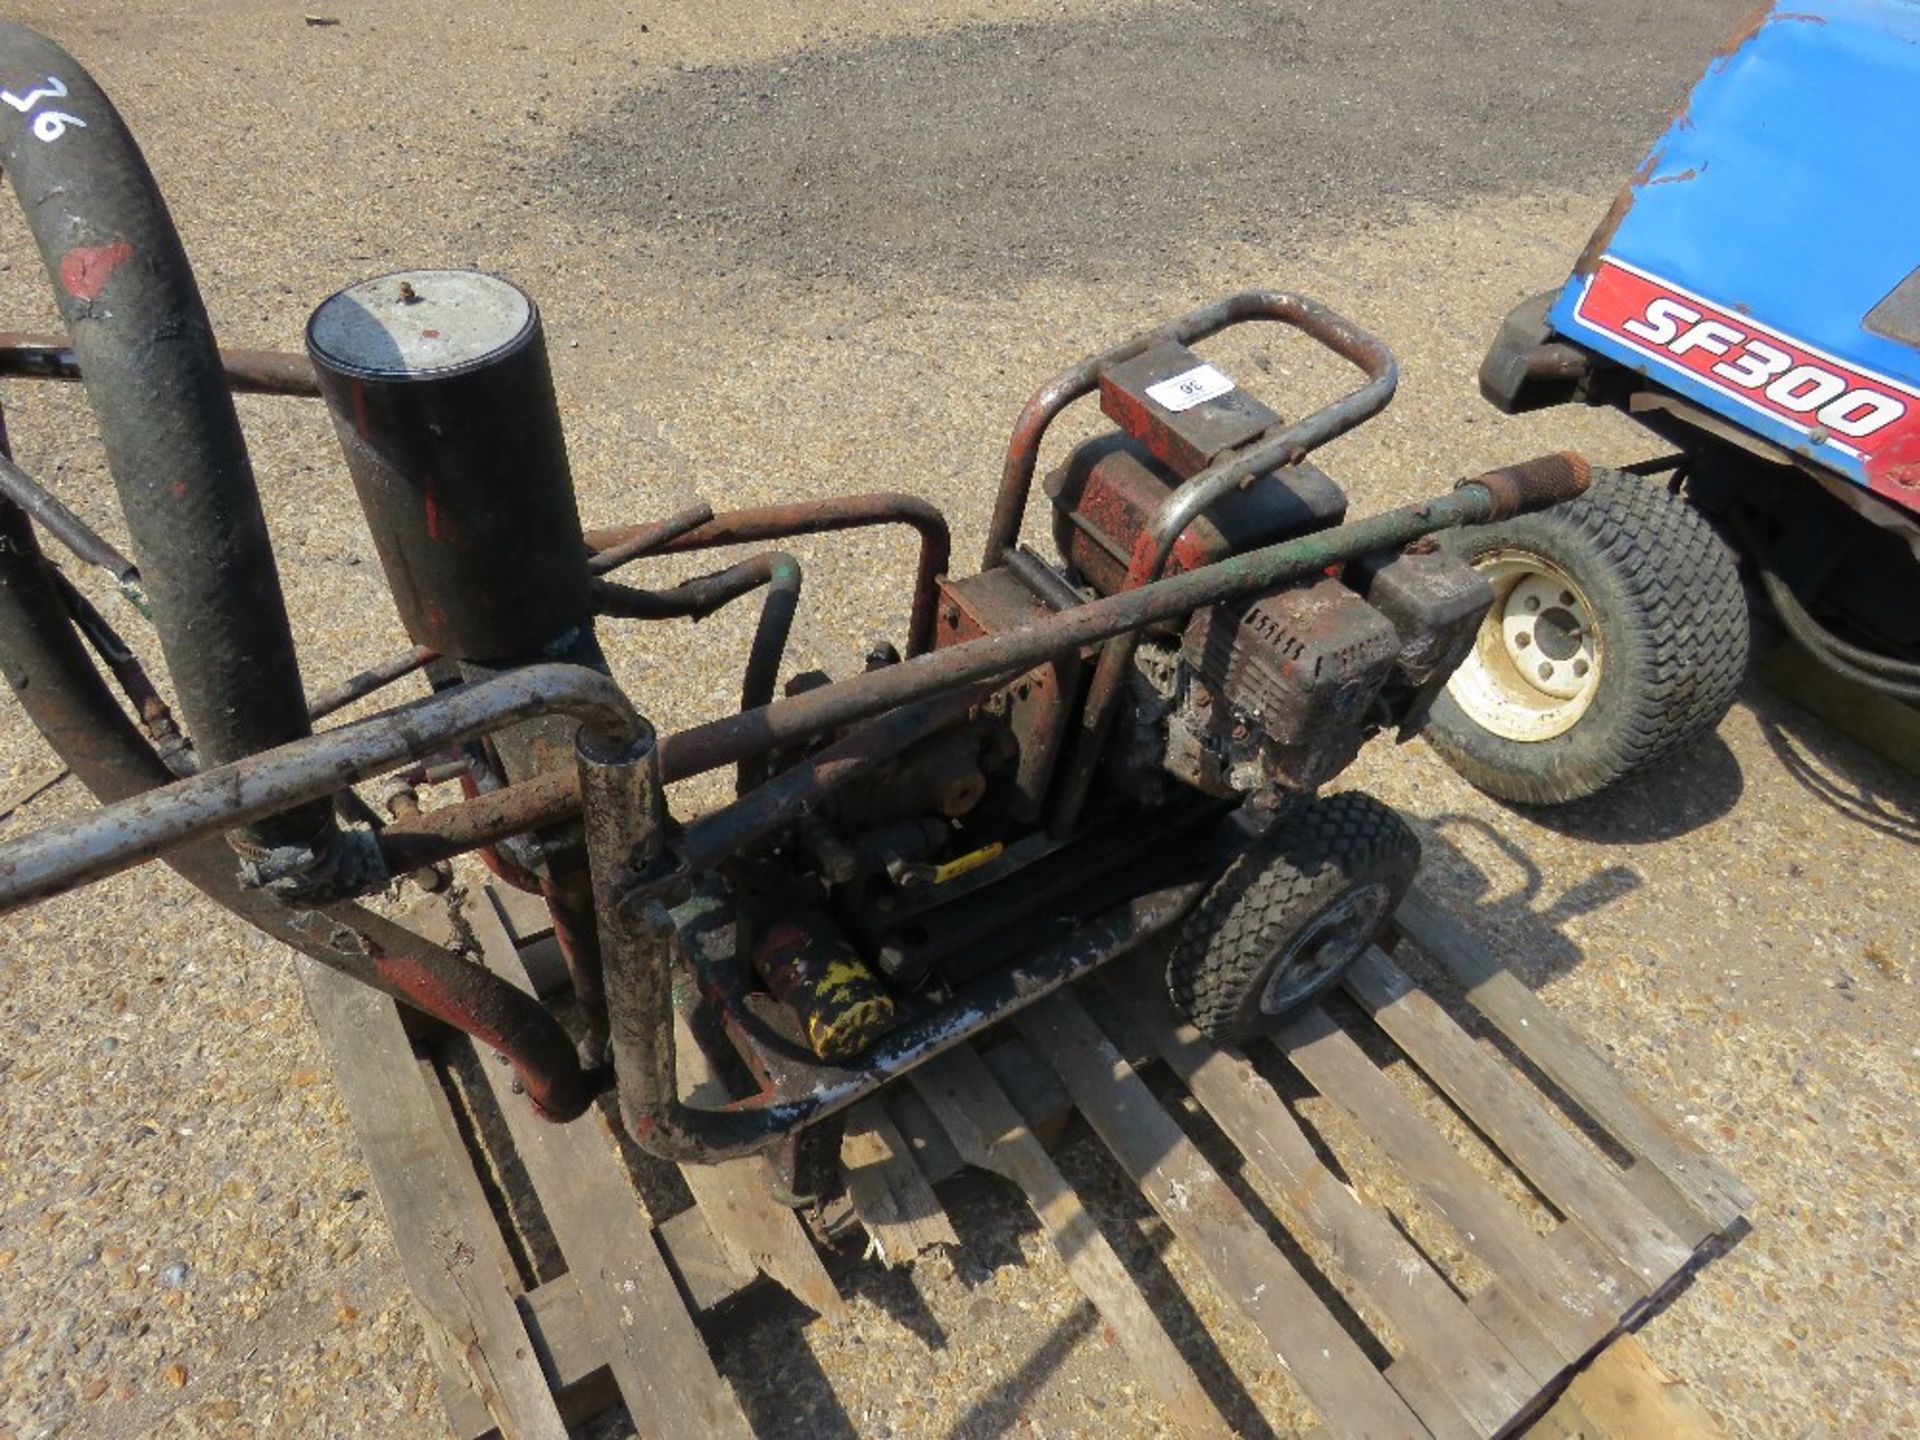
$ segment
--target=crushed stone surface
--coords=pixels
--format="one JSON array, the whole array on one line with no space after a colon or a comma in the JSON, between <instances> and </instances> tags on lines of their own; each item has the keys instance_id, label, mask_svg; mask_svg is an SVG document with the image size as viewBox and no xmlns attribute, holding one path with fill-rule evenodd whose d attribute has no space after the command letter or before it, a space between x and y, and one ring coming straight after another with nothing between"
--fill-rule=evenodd
<instances>
[{"instance_id":1,"label":"crushed stone surface","mask_svg":"<svg viewBox=\"0 0 1920 1440\"><path fill-rule=\"evenodd\" d=\"M1499 418L1477 398L1473 371L1506 308L1556 281L1740 4L1576 6L1139 4L981 0L554 7L348 0L316 12L251 0L135 7L29 0L12 11L85 58L129 119L164 187L226 344L296 349L309 308L337 287L402 265L475 264L519 280L541 304L588 524L861 489L906 488L948 508L962 569L978 554L1007 425L1034 386L1093 348L1237 287L1280 286L1316 294L1389 340L1404 364L1394 408L1323 456L1362 512L1411 499L1485 467L1570 444L1617 463L1657 447L1609 414ZM1558 814L1515 814L1478 797L1422 746L1374 745L1348 778L1400 806L1422 833L1429 884L1524 978L1757 1192L1751 1230L1645 1328L1652 1351L1739 1437L1883 1436L1920 1430L1914 1228L1917 788L1914 779L1752 682L1716 738L1661 772ZM0 1437L431 1436L445 1432L433 1371L386 1226L286 956L151 866L0 921ZM857 1264L843 1280L854 1316L836 1328L774 1303L716 1342L717 1361L763 1433L805 1437L1155 1436L1168 1425L1016 1196L982 1181L954 1206L965 1245L905 1272ZM299 401L240 402L311 689L405 646L323 412ZM1257 1353L1094 1141L1075 1140L1061 1158L1226 1409L1251 1434L1288 1432L1306 1413L1281 1368ZM904 628L910 539L863 532L795 545L808 577L789 667L854 671L870 635ZM611 632L614 671L658 724L673 728L731 706L752 616ZM88 520L121 535L90 415L77 388L7 386L14 451ZM1345 377L1295 342L1256 332L1209 352L1288 414L1334 395ZM8 330L52 329L48 286L15 210L0 204L0 316ZM48 752L14 707L0 705L0 794L45 768ZM0 822L8 837L87 808L70 780ZM641 584L685 578L700 560L635 566ZM136 617L87 579L98 601L137 638ZM675 802L695 810L722 792L695 782Z\"/></svg>"}]
</instances>

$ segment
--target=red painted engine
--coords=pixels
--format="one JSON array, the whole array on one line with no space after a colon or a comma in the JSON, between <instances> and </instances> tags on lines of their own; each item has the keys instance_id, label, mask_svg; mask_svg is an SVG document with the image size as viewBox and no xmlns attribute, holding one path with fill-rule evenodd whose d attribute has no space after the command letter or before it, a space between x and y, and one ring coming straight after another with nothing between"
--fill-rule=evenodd
<instances>
[{"instance_id":1,"label":"red painted engine","mask_svg":"<svg viewBox=\"0 0 1920 1440\"><path fill-rule=\"evenodd\" d=\"M1272 786L1310 792L1346 766L1370 730L1395 717L1432 673L1450 670L1490 597L1472 571L1434 555L1358 570L1349 584L1331 575L1260 600L1201 611L1183 628L1151 633L1135 654L1133 734L1117 751L1115 780L1143 798L1158 799L1168 776L1215 795L1246 794ZM1166 341L1102 373L1101 408L1121 428L1080 445L1045 483L1055 509L1054 534L1071 582L1106 596L1145 581L1153 557L1155 515L1180 484L1281 425L1281 416L1182 345ZM1175 540L1163 573L1177 573L1342 523L1347 499L1338 485L1312 464L1300 463L1260 473L1219 501ZM1379 586L1393 614L1368 601L1378 575L1412 563L1424 583Z\"/></svg>"}]
</instances>

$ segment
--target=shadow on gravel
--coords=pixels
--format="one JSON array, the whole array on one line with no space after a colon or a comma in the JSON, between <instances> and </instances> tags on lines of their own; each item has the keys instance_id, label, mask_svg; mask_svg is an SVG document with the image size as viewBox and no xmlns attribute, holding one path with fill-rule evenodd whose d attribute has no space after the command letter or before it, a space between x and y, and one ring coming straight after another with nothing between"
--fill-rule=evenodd
<instances>
[{"instance_id":1,"label":"shadow on gravel","mask_svg":"<svg viewBox=\"0 0 1920 1440\"><path fill-rule=\"evenodd\" d=\"M1768 690L1747 697L1763 736L1781 765L1812 797L1859 824L1912 845L1920 845L1920 780L1794 703Z\"/></svg>"},{"instance_id":2,"label":"shadow on gravel","mask_svg":"<svg viewBox=\"0 0 1920 1440\"><path fill-rule=\"evenodd\" d=\"M772 1294L758 1324L719 1328L711 1347L720 1372L729 1382L754 1435L791 1437L795 1440L858 1440L860 1432L847 1413L833 1385L807 1341L805 1327L813 1312L771 1285Z\"/></svg>"},{"instance_id":3,"label":"shadow on gravel","mask_svg":"<svg viewBox=\"0 0 1920 1440\"><path fill-rule=\"evenodd\" d=\"M1516 808L1528 821L1563 835L1600 844L1648 844L1677 838L1722 818L1735 807L1745 787L1738 759L1718 734L1707 736L1681 755L1650 770L1631 775L1595 796L1557 806Z\"/></svg>"},{"instance_id":4,"label":"shadow on gravel","mask_svg":"<svg viewBox=\"0 0 1920 1440\"><path fill-rule=\"evenodd\" d=\"M1622 864L1603 866L1556 896L1546 895L1544 874L1531 855L1500 828L1472 814L1442 813L1422 825L1423 879L1434 894L1465 926L1494 944L1507 965L1533 989L1579 966L1586 956L1565 931L1570 921L1602 909L1643 887L1641 873ZM1494 848L1522 879L1517 887L1504 885L1497 896L1493 881L1463 846L1449 839L1449 832L1471 832L1477 844Z\"/></svg>"},{"instance_id":5,"label":"shadow on gravel","mask_svg":"<svg viewBox=\"0 0 1920 1440\"><path fill-rule=\"evenodd\" d=\"M1453 0L1412 9L1389 0L1352 0L1316 6L1214 0L1049 22L979 26L854 46L818 46L754 66L684 70L632 93L551 152L517 162L590 232L611 238L638 231L675 246L676 259L706 270L768 269L787 277L899 278L949 294L1068 274L1080 279L1150 278L1233 242L1286 246L1397 218L1408 202L1448 203L1473 194L1609 184L1632 167L1747 0L1668 7L1641 0L1606 6L1479 6Z\"/></svg>"}]
</instances>

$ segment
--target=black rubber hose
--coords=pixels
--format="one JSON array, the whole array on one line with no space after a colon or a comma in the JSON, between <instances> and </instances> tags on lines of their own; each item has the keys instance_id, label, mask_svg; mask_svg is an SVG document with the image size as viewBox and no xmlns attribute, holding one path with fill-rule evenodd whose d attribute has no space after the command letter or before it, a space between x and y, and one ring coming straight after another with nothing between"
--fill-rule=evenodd
<instances>
[{"instance_id":1,"label":"black rubber hose","mask_svg":"<svg viewBox=\"0 0 1920 1440\"><path fill-rule=\"evenodd\" d=\"M1819 624L1782 575L1769 549L1747 517L1736 511L1732 517L1735 529L1758 574L1764 591L1791 635L1812 654L1835 671L1873 689L1903 700L1920 702L1920 666L1849 643Z\"/></svg>"},{"instance_id":2,"label":"black rubber hose","mask_svg":"<svg viewBox=\"0 0 1920 1440\"><path fill-rule=\"evenodd\" d=\"M1786 583L1771 571L1762 568L1759 573L1767 595L1791 635L1819 661L1840 674L1862 685L1894 698L1920 704L1920 678L1906 682L1883 670L1867 668L1851 660L1835 645L1845 645L1817 623L1801 604Z\"/></svg>"},{"instance_id":3,"label":"black rubber hose","mask_svg":"<svg viewBox=\"0 0 1920 1440\"><path fill-rule=\"evenodd\" d=\"M767 565L767 590L742 678L741 709L743 713L770 705L775 697L779 671L791 636L804 576L799 561L785 552L772 551L759 558ZM740 760L736 773L736 795L745 795L766 778L769 756L765 754Z\"/></svg>"},{"instance_id":4,"label":"black rubber hose","mask_svg":"<svg viewBox=\"0 0 1920 1440\"><path fill-rule=\"evenodd\" d=\"M688 617L698 621L764 585L767 592L742 679L741 712L756 710L774 701L779 670L790 636L803 582L800 562L785 551L766 551L719 572L693 579L667 590L647 591L602 579L593 580L596 613L617 618L654 619ZM768 756L762 755L742 759L737 767L736 794L743 795L764 779Z\"/></svg>"},{"instance_id":5,"label":"black rubber hose","mask_svg":"<svg viewBox=\"0 0 1920 1440\"><path fill-rule=\"evenodd\" d=\"M80 365L186 726L206 763L223 764L304 736L309 729L288 619L253 474L210 324L182 246L148 167L118 114L88 74L59 46L16 24L0 21L0 72L9 87L0 106L0 157L41 253ZM326 846L333 832L329 808L323 801L262 822L248 837L254 844Z\"/></svg>"}]
</instances>

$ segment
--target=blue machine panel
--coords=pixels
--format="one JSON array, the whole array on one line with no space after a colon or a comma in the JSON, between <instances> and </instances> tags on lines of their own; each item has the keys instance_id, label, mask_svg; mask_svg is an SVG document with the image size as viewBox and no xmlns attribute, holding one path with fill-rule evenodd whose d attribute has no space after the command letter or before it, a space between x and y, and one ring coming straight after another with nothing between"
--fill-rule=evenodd
<instances>
[{"instance_id":1,"label":"blue machine panel","mask_svg":"<svg viewBox=\"0 0 1920 1440\"><path fill-rule=\"evenodd\" d=\"M1913 158L1920 153L1920 5L1910 0L1821 0L1814 4L1777 5L1712 63L1609 217L1553 308L1556 331L1778 445L1800 453L1910 509L1920 509L1920 196Z\"/></svg>"}]
</instances>

